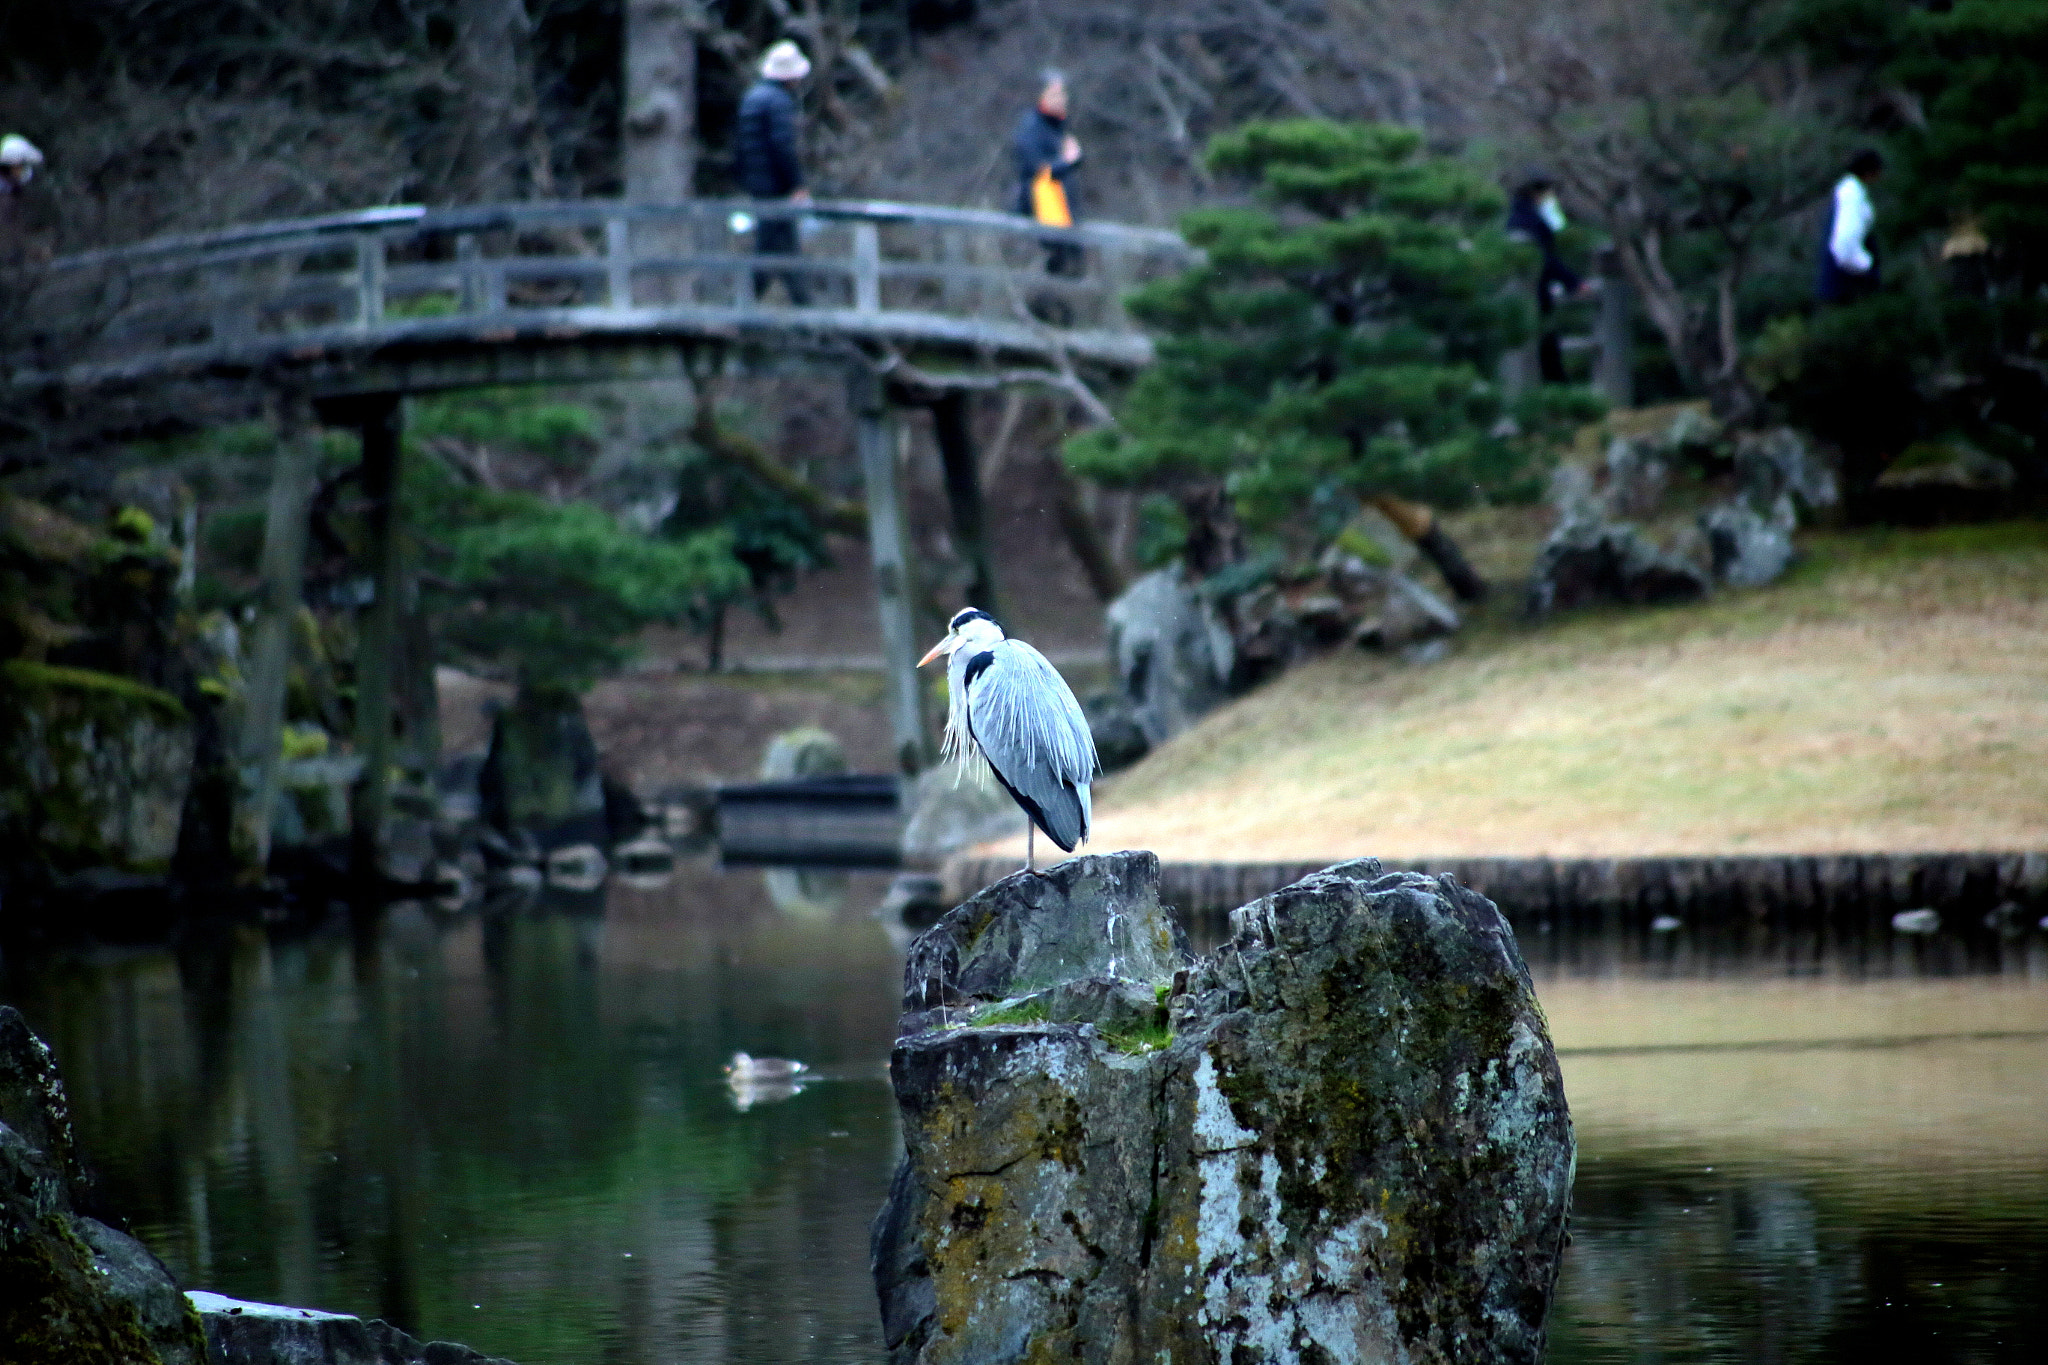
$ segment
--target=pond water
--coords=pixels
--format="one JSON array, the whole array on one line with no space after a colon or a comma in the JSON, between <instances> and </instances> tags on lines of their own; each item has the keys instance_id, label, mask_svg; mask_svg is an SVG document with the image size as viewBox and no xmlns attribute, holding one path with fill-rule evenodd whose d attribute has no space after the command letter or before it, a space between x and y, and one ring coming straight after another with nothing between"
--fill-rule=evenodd
<instances>
[{"instance_id":1,"label":"pond water","mask_svg":"<svg viewBox=\"0 0 2048 1365\"><path fill-rule=\"evenodd\" d=\"M106 1209L120 1213L185 1283L243 1297L382 1316L423 1337L456 1339L529 1365L785 1365L876 1361L880 1342L867 1267L867 1223L883 1199L899 1142L885 1072L907 933L874 918L888 875L720 869L694 862L665 884L448 916L413 904L310 932L242 928L164 948L7 959L0 988L55 1046ZM1937 941L1691 943L1684 932L1651 939L1523 940L1560 1048L1581 1148L1573 1237L1553 1319L1552 1362L2048 1361L2048 935L2030 929L1965 950ZM740 1104L720 1071L733 1051L802 1058L815 1069L800 1094Z\"/></svg>"}]
</instances>

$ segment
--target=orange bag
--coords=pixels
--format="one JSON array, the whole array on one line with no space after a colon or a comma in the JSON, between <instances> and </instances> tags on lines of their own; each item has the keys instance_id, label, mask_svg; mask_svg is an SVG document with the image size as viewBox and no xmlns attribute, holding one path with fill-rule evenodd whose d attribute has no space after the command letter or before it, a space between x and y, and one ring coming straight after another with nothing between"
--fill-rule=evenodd
<instances>
[{"instance_id":1,"label":"orange bag","mask_svg":"<svg viewBox=\"0 0 2048 1365\"><path fill-rule=\"evenodd\" d=\"M1053 175L1051 166L1040 169L1031 186L1031 194L1034 219L1042 225L1060 228L1070 228L1074 224L1064 185Z\"/></svg>"}]
</instances>

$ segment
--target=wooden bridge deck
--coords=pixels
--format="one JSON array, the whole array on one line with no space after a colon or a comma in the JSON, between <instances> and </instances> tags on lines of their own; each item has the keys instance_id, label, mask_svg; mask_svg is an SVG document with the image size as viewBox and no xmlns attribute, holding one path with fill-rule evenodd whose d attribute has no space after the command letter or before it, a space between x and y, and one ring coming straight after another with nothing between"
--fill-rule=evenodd
<instances>
[{"instance_id":1,"label":"wooden bridge deck","mask_svg":"<svg viewBox=\"0 0 2048 1365\"><path fill-rule=\"evenodd\" d=\"M17 336L0 340L0 375L13 391L57 387L74 393L206 377L268 380L317 396L417 392L499 382L562 382L671 373L676 348L707 343L782 362L894 356L921 364L1074 367L1124 373L1150 361L1150 342L1124 317L1120 298L1132 286L1188 264L1192 253L1172 232L1102 224L1055 232L1010 214L872 202L828 202L765 213L798 218L802 256L758 257L751 248L762 205L706 199L664 206L589 200L440 210L396 207L182 236L55 259L18 280ZM1078 270L1049 273L1047 243L1072 246ZM788 276L803 282L805 305L789 300Z\"/></svg>"}]
</instances>

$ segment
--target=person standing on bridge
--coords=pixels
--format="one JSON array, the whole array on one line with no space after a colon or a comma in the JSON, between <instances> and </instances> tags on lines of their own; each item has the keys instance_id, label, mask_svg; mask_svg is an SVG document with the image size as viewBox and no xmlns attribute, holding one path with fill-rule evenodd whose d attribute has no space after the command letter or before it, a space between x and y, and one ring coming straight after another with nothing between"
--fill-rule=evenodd
<instances>
[{"instance_id":1,"label":"person standing on bridge","mask_svg":"<svg viewBox=\"0 0 2048 1365\"><path fill-rule=\"evenodd\" d=\"M1018 177L1015 210L1050 228L1071 228L1078 220L1072 177L1082 160L1082 151L1077 139L1067 131L1068 93L1064 75L1050 68L1042 74L1040 94L1034 107L1022 115L1012 139ZM1083 256L1079 244L1050 238L1045 242L1048 274L1078 277L1082 272Z\"/></svg>"},{"instance_id":2,"label":"person standing on bridge","mask_svg":"<svg viewBox=\"0 0 2048 1365\"><path fill-rule=\"evenodd\" d=\"M17 202L44 160L43 153L28 139L20 134L8 133L0 141L0 215L12 217Z\"/></svg>"},{"instance_id":3,"label":"person standing on bridge","mask_svg":"<svg viewBox=\"0 0 2048 1365\"><path fill-rule=\"evenodd\" d=\"M748 90L740 105L736 137L737 174L744 190L772 212L757 216L755 247L757 255L797 257L800 253L799 219L786 208L810 203L810 194L804 186L800 161L799 112L795 91L812 66L795 42L783 39L770 47L761 64L761 78ZM809 303L809 288L800 270L755 271L754 286L757 299L766 291L769 281L779 274L792 304L803 307Z\"/></svg>"}]
</instances>

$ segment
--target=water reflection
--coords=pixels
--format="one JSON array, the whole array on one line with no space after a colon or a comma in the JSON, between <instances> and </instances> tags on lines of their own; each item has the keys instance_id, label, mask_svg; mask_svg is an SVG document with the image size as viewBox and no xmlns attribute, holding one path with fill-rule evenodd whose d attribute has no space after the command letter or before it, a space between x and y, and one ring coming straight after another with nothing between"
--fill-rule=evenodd
<instances>
[{"instance_id":1,"label":"water reflection","mask_svg":"<svg viewBox=\"0 0 2048 1365\"><path fill-rule=\"evenodd\" d=\"M251 927L169 948L8 961L5 991L55 1043L105 1195L188 1284L369 1314L535 1365L858 1362L879 1358L865 1234L898 1149L883 1065L893 1036L908 891L884 873L732 870L685 858L672 869L628 869L591 893L503 894L478 914L410 904L288 935ZM1910 937L1864 929L1798 936L1759 929L1563 935L1524 925L1522 939L1559 1046L1582 1147L1574 1229L1555 1319L1552 1361L2048 1360L2048 937L2035 930ZM735 1053L805 1061L807 1072L734 1090L725 1072Z\"/></svg>"},{"instance_id":2,"label":"water reflection","mask_svg":"<svg viewBox=\"0 0 2048 1365\"><path fill-rule=\"evenodd\" d=\"M866 1267L866 1224L884 1194L898 1144L882 1064L893 1036L901 959L867 909L880 899L887 877L843 877L844 908L832 916L778 912L758 871L726 875L698 862L660 889L502 903L483 915L450 916L416 905L393 906L376 920L279 940L254 929L170 950L11 965L8 993L57 1046L109 1207L122 1209L183 1280L237 1295L377 1314L422 1335L457 1338L521 1361L847 1361L879 1349ZM739 1109L721 1067L740 1049L811 1063L800 1098Z\"/></svg>"}]
</instances>

